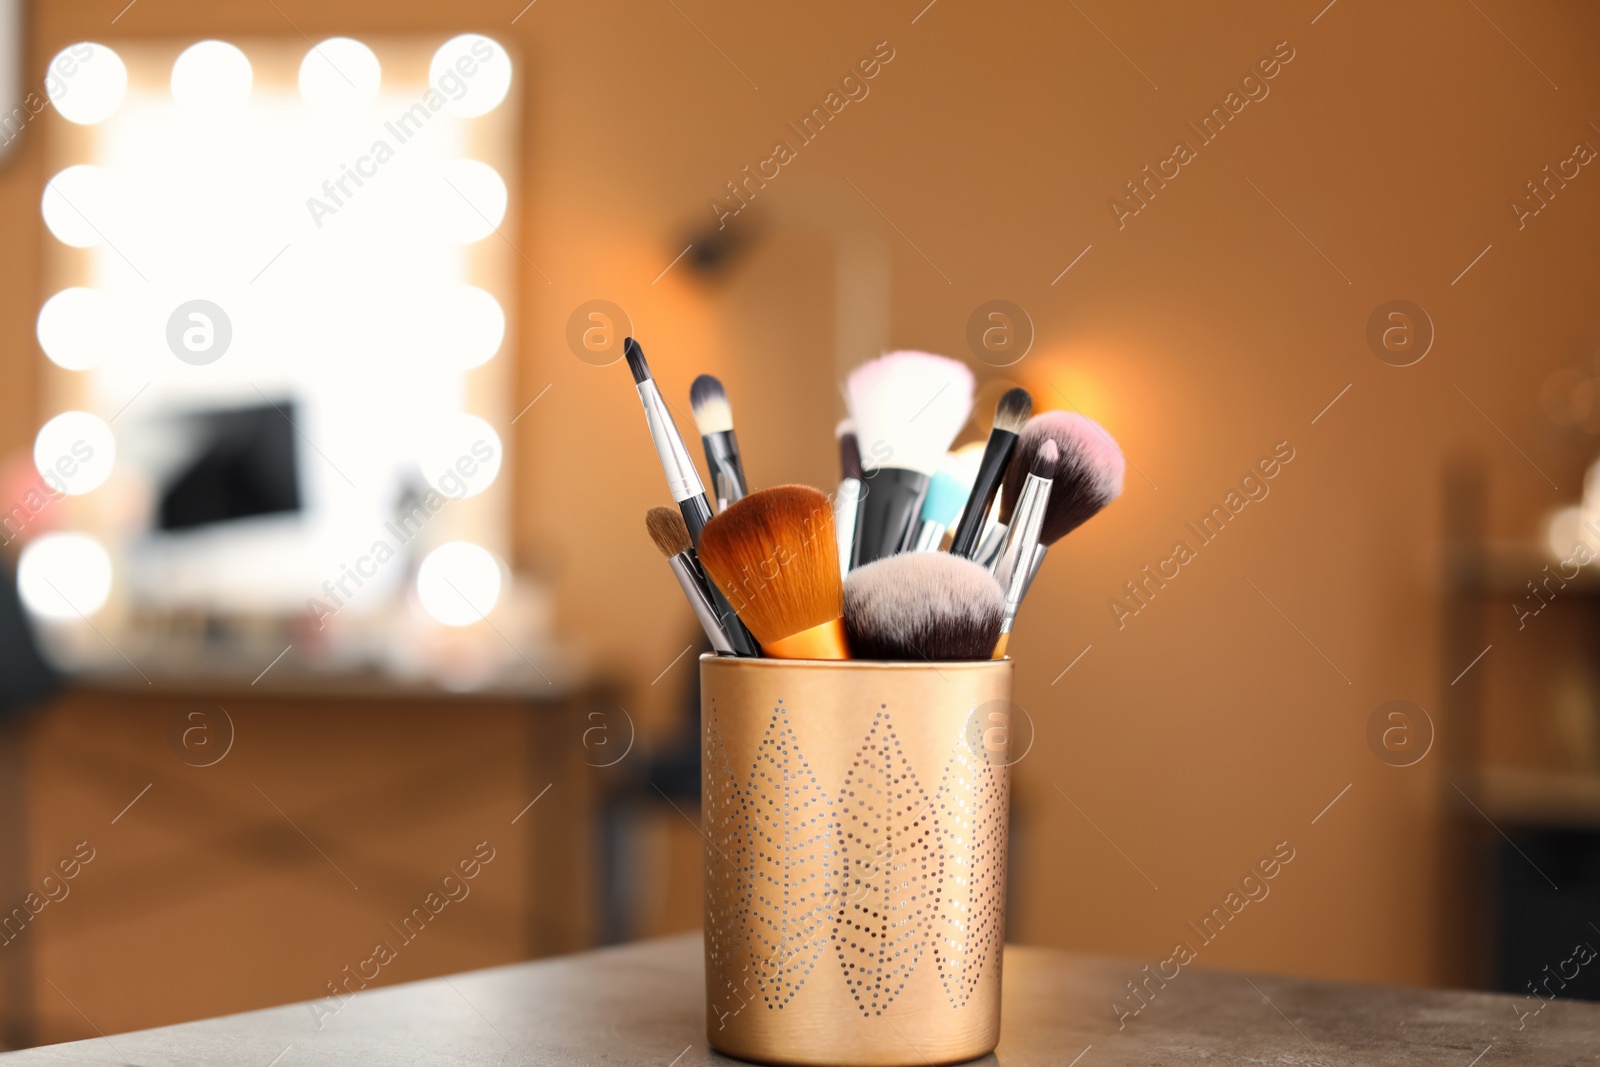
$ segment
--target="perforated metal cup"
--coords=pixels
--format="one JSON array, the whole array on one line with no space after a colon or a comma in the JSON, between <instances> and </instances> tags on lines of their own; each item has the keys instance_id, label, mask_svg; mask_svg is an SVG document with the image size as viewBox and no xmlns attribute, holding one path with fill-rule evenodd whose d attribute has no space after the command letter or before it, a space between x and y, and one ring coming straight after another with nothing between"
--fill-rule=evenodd
<instances>
[{"instance_id":1,"label":"perforated metal cup","mask_svg":"<svg viewBox=\"0 0 1600 1067\"><path fill-rule=\"evenodd\" d=\"M1010 660L932 664L796 661L705 656L701 658L707 1022L710 1045L726 1054L773 1064L916 1065L953 1063L985 1055L998 1043L1010 764L1003 731L985 731L977 708L1010 698Z\"/></svg>"}]
</instances>

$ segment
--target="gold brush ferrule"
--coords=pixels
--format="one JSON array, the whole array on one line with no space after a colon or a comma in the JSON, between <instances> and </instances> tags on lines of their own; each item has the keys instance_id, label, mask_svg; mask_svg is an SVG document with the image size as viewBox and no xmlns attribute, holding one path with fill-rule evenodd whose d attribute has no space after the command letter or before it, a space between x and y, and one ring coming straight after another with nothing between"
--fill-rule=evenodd
<instances>
[{"instance_id":1,"label":"gold brush ferrule","mask_svg":"<svg viewBox=\"0 0 1600 1067\"><path fill-rule=\"evenodd\" d=\"M771 658L794 660L845 660L850 659L842 618L836 618L824 623L770 643L763 643L762 648L763 653Z\"/></svg>"}]
</instances>

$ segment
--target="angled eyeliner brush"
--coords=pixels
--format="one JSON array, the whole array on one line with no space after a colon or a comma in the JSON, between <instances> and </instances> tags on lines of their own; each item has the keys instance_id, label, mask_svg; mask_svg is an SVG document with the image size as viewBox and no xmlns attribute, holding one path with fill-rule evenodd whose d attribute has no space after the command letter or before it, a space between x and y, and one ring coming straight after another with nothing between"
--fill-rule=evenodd
<instances>
[{"instance_id":1,"label":"angled eyeliner brush","mask_svg":"<svg viewBox=\"0 0 1600 1067\"><path fill-rule=\"evenodd\" d=\"M713 514L697 470L673 421L666 403L653 379L641 348L634 338L625 338L625 356L644 410L649 431L666 477L669 491L681 513L693 544L697 547L701 532ZM719 591L713 590L716 615L729 620L729 639L738 655L759 656L759 648Z\"/></svg>"}]
</instances>

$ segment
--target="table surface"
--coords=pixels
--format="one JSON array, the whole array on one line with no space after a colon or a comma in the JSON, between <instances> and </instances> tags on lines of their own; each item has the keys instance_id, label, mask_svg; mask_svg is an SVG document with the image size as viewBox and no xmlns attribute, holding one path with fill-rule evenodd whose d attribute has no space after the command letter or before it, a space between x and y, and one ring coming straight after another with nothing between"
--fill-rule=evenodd
<instances>
[{"instance_id":1,"label":"table surface","mask_svg":"<svg viewBox=\"0 0 1600 1067\"><path fill-rule=\"evenodd\" d=\"M1002 1043L982 1064L1106 1067L1113 1065L1238 1064L1480 1067L1600 1064L1600 1006L1556 1000L1519 1022L1518 1012L1534 1005L1512 996L1371 986L1185 968L1120 1030L1110 1005L1143 964L1013 945L1006 948ZM696 934L400 985L354 995L338 1013L317 1018L306 1003L14 1053L0 1058L15 1064L109 1064L289 1067L311 1063L368 1067L442 1064L684 1067L734 1062L709 1051L704 1034L701 940Z\"/></svg>"}]
</instances>

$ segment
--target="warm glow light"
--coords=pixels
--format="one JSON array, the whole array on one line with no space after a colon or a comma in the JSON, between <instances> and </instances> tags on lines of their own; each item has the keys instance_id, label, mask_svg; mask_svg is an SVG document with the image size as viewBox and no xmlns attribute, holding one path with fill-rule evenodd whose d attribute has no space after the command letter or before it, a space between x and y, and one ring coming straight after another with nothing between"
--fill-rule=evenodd
<instances>
[{"instance_id":1,"label":"warm glow light","mask_svg":"<svg viewBox=\"0 0 1600 1067\"><path fill-rule=\"evenodd\" d=\"M486 114L506 98L512 78L510 57L498 42L479 34L463 34L448 41L433 55L429 71L429 84L445 98L446 113L469 118Z\"/></svg>"},{"instance_id":2,"label":"warm glow light","mask_svg":"<svg viewBox=\"0 0 1600 1067\"><path fill-rule=\"evenodd\" d=\"M464 370L479 366L495 356L502 345L506 326L505 314L499 302L488 292L474 286L462 285L442 293L433 323L439 335L431 340L442 363Z\"/></svg>"},{"instance_id":3,"label":"warm glow light","mask_svg":"<svg viewBox=\"0 0 1600 1067\"><path fill-rule=\"evenodd\" d=\"M79 248L93 247L104 241L103 230L111 209L111 183L108 173L100 167L80 164L67 167L47 182L41 203L43 220L53 236L64 243Z\"/></svg>"},{"instance_id":4,"label":"warm glow light","mask_svg":"<svg viewBox=\"0 0 1600 1067\"><path fill-rule=\"evenodd\" d=\"M504 181L494 168L478 160L458 159L447 162L442 170L443 182L439 196L441 235L445 240L465 244L476 242L492 234L504 219L508 202L508 191Z\"/></svg>"},{"instance_id":5,"label":"warm glow light","mask_svg":"<svg viewBox=\"0 0 1600 1067\"><path fill-rule=\"evenodd\" d=\"M47 94L58 112L67 120L79 124L96 124L111 116L123 102L127 86L127 70L121 58L109 47L89 42L80 42L60 51L50 63L45 83Z\"/></svg>"},{"instance_id":6,"label":"warm glow light","mask_svg":"<svg viewBox=\"0 0 1600 1067\"><path fill-rule=\"evenodd\" d=\"M1600 511L1600 460L1597 460L1590 465L1585 474L1583 494L1583 501L1586 506L1593 506Z\"/></svg>"},{"instance_id":7,"label":"warm glow light","mask_svg":"<svg viewBox=\"0 0 1600 1067\"><path fill-rule=\"evenodd\" d=\"M381 64L372 50L360 41L337 36L321 42L308 51L301 64L299 72L299 88L304 99L311 104L354 108L370 103L377 95L381 82Z\"/></svg>"},{"instance_id":8,"label":"warm glow light","mask_svg":"<svg viewBox=\"0 0 1600 1067\"><path fill-rule=\"evenodd\" d=\"M87 535L75 533L59 533L42 536L23 548L18 565L18 591L23 602L34 614L51 619L70 619L93 614L105 604L111 588L112 568L108 553L100 543Z\"/></svg>"},{"instance_id":9,"label":"warm glow light","mask_svg":"<svg viewBox=\"0 0 1600 1067\"><path fill-rule=\"evenodd\" d=\"M458 500L478 494L491 485L500 471L503 454L501 439L489 423L473 415L458 413L441 419L425 433L418 457L419 466L430 485L448 498Z\"/></svg>"},{"instance_id":10,"label":"warm glow light","mask_svg":"<svg viewBox=\"0 0 1600 1067\"><path fill-rule=\"evenodd\" d=\"M81 411L69 411L56 416L42 426L34 443L34 464L50 488L72 495L85 494L100 486L110 474L115 462L116 442L109 425L95 415Z\"/></svg>"},{"instance_id":11,"label":"warm glow light","mask_svg":"<svg viewBox=\"0 0 1600 1067\"><path fill-rule=\"evenodd\" d=\"M1553 513L1547 520L1545 534L1546 550L1553 560L1582 563L1582 552L1580 546L1585 546L1592 553L1600 557L1600 537L1593 531L1600 530L1600 514L1579 506L1569 506Z\"/></svg>"},{"instance_id":12,"label":"warm glow light","mask_svg":"<svg viewBox=\"0 0 1600 1067\"><path fill-rule=\"evenodd\" d=\"M1101 423L1106 423L1110 417L1113 404L1112 397L1103 380L1076 360L1036 360L1028 359L1012 369L1034 397L1035 411L1061 410L1078 412Z\"/></svg>"},{"instance_id":13,"label":"warm glow light","mask_svg":"<svg viewBox=\"0 0 1600 1067\"><path fill-rule=\"evenodd\" d=\"M425 609L437 621L450 626L465 626L477 621L491 612L499 597L502 579L500 562L487 550L471 542L453 541L442 545L430 552L419 567L417 578L417 593Z\"/></svg>"},{"instance_id":14,"label":"warm glow light","mask_svg":"<svg viewBox=\"0 0 1600 1067\"><path fill-rule=\"evenodd\" d=\"M171 79L171 88L174 98L182 105L204 111L218 112L243 105L249 100L252 82L252 68L245 54L235 46L222 41L208 40L197 43L180 54L174 63Z\"/></svg>"},{"instance_id":15,"label":"warm glow light","mask_svg":"<svg viewBox=\"0 0 1600 1067\"><path fill-rule=\"evenodd\" d=\"M45 224L61 241L98 250L86 257L54 242L35 302L37 343L75 399L45 407L33 427L69 407L85 409L40 431L34 452L42 476L63 492L95 494L60 511L61 522L100 536L117 561L118 600L169 605L221 603L250 611L298 609L343 567L418 487L455 500L482 493L427 532L423 549L459 537L499 551L504 503L490 487L507 467L509 446L494 430L507 425L509 334L506 246L483 260L462 243L487 239L509 215L506 131L450 117L430 107L457 98L485 108L508 90L510 58L486 40L468 35L431 94L420 85L428 53L404 70L405 47L350 37L301 37L286 31L277 41L185 39L159 57L124 46L129 85L121 107L99 126L71 128L72 144L39 203ZM138 536L144 517L124 514L166 485L206 411L274 403L293 421L301 505L298 512L177 535ZM416 562L384 566L346 610L379 612L412 592ZM230 342L212 363L190 358L206 332ZM313 196L326 211L307 213ZM443 585L445 603L461 597Z\"/></svg>"},{"instance_id":16,"label":"warm glow light","mask_svg":"<svg viewBox=\"0 0 1600 1067\"><path fill-rule=\"evenodd\" d=\"M62 368L75 371L91 369L99 365L105 358L110 340L109 319L109 301L102 292L90 288L72 287L58 292L47 300L41 308L36 327L38 341L47 358Z\"/></svg>"}]
</instances>

